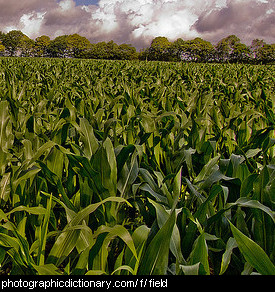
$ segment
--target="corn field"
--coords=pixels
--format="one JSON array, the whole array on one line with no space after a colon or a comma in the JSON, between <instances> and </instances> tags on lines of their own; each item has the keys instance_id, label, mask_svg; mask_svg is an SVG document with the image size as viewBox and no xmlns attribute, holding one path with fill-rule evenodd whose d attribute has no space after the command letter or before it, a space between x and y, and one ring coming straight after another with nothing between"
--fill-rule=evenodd
<instances>
[{"instance_id":1,"label":"corn field","mask_svg":"<svg viewBox=\"0 0 275 292\"><path fill-rule=\"evenodd\" d=\"M274 230L275 164L274 154L275 136L275 67L256 65L197 64L150 62L1 58L0 63L0 274L11 275L224 275L275 274Z\"/></svg>"}]
</instances>

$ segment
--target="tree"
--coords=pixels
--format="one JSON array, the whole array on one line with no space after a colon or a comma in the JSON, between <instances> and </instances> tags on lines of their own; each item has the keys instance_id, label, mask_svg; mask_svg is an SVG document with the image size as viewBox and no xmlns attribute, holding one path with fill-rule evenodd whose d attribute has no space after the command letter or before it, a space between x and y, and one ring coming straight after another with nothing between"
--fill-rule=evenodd
<instances>
[{"instance_id":1,"label":"tree","mask_svg":"<svg viewBox=\"0 0 275 292\"><path fill-rule=\"evenodd\" d=\"M214 57L214 53L215 51L213 46L211 43L204 40L200 38L196 38L194 39L195 40L185 41L181 39L176 40L173 44L173 49L172 50L174 55L177 56L177 59L181 60L197 62L204 62L213 61Z\"/></svg>"},{"instance_id":2,"label":"tree","mask_svg":"<svg viewBox=\"0 0 275 292\"><path fill-rule=\"evenodd\" d=\"M262 63L267 64L265 63L270 63L275 62L275 44L264 44L263 46L259 48L258 53L258 58L257 60Z\"/></svg>"},{"instance_id":3,"label":"tree","mask_svg":"<svg viewBox=\"0 0 275 292\"><path fill-rule=\"evenodd\" d=\"M118 45L112 40L110 41L106 44L106 47L107 59L111 60L115 60L118 54Z\"/></svg>"},{"instance_id":4,"label":"tree","mask_svg":"<svg viewBox=\"0 0 275 292\"><path fill-rule=\"evenodd\" d=\"M185 44L185 42L182 38L178 38L177 40L173 42L170 48L171 57L172 57L174 61L182 61L184 57L183 54L184 54L183 50L182 50Z\"/></svg>"},{"instance_id":5,"label":"tree","mask_svg":"<svg viewBox=\"0 0 275 292\"><path fill-rule=\"evenodd\" d=\"M108 57L107 50L107 46L106 42L99 42L99 43L92 45L92 46L88 55L89 58L94 59L107 59Z\"/></svg>"},{"instance_id":6,"label":"tree","mask_svg":"<svg viewBox=\"0 0 275 292\"><path fill-rule=\"evenodd\" d=\"M20 31L16 30L12 30L14 31L11 31L5 35L1 35L3 45L4 45L8 56L14 56L31 57L33 54L34 45L34 41Z\"/></svg>"},{"instance_id":7,"label":"tree","mask_svg":"<svg viewBox=\"0 0 275 292\"><path fill-rule=\"evenodd\" d=\"M34 47L35 55L38 57L47 57L49 54L48 50L51 42L50 37L44 35L37 38L36 38Z\"/></svg>"},{"instance_id":8,"label":"tree","mask_svg":"<svg viewBox=\"0 0 275 292\"><path fill-rule=\"evenodd\" d=\"M214 59L215 50L213 45L211 43L200 38L195 38L192 42L191 40L192 47L199 62L204 62L213 61Z\"/></svg>"},{"instance_id":9,"label":"tree","mask_svg":"<svg viewBox=\"0 0 275 292\"><path fill-rule=\"evenodd\" d=\"M1 40L0 43L0 55L2 56L5 51L5 46L3 46Z\"/></svg>"},{"instance_id":10,"label":"tree","mask_svg":"<svg viewBox=\"0 0 275 292\"><path fill-rule=\"evenodd\" d=\"M108 43L104 42L100 42L92 46L92 47L89 53L89 58L98 59L102 59L113 60L117 59L118 54L119 56L118 48L119 46L113 41L109 41Z\"/></svg>"},{"instance_id":11,"label":"tree","mask_svg":"<svg viewBox=\"0 0 275 292\"><path fill-rule=\"evenodd\" d=\"M137 59L137 55L136 48L129 44L122 44L118 46L117 50L117 54L116 58L122 60L132 60Z\"/></svg>"},{"instance_id":12,"label":"tree","mask_svg":"<svg viewBox=\"0 0 275 292\"><path fill-rule=\"evenodd\" d=\"M260 58L260 48L261 48L267 43L263 40L255 39L252 42L251 47L250 45L251 54L253 59L256 60Z\"/></svg>"},{"instance_id":13,"label":"tree","mask_svg":"<svg viewBox=\"0 0 275 292\"><path fill-rule=\"evenodd\" d=\"M265 63L274 62L275 60L275 51L274 53L275 48L275 44L270 44L272 45L267 44L264 40L254 39L252 42L251 46L250 46L252 58L253 58L255 63Z\"/></svg>"},{"instance_id":14,"label":"tree","mask_svg":"<svg viewBox=\"0 0 275 292\"><path fill-rule=\"evenodd\" d=\"M35 43L34 41L25 35L21 38L18 48L18 52L20 56L25 57L31 57L33 56Z\"/></svg>"},{"instance_id":15,"label":"tree","mask_svg":"<svg viewBox=\"0 0 275 292\"><path fill-rule=\"evenodd\" d=\"M4 56L3 55L5 51L5 47L2 42L4 40L5 36L5 34L0 31L0 56Z\"/></svg>"},{"instance_id":16,"label":"tree","mask_svg":"<svg viewBox=\"0 0 275 292\"><path fill-rule=\"evenodd\" d=\"M224 37L221 41L220 40L216 46L216 52L217 60L220 61L224 62L226 61L230 61L230 57L233 51L236 44L240 43L240 39L236 36L235 35L231 35L225 38Z\"/></svg>"},{"instance_id":17,"label":"tree","mask_svg":"<svg viewBox=\"0 0 275 292\"><path fill-rule=\"evenodd\" d=\"M0 41L3 42L5 38L5 32L4 34L1 30L0 33Z\"/></svg>"},{"instance_id":18,"label":"tree","mask_svg":"<svg viewBox=\"0 0 275 292\"><path fill-rule=\"evenodd\" d=\"M67 46L70 57L78 58L82 58L87 56L87 53L90 48L91 48L91 44L88 39L77 34L75 34L67 36L66 43L67 41Z\"/></svg>"},{"instance_id":19,"label":"tree","mask_svg":"<svg viewBox=\"0 0 275 292\"><path fill-rule=\"evenodd\" d=\"M148 59L148 48L144 48L143 50L142 48L138 54L138 58L139 60L143 60L143 61Z\"/></svg>"},{"instance_id":20,"label":"tree","mask_svg":"<svg viewBox=\"0 0 275 292\"><path fill-rule=\"evenodd\" d=\"M51 41L48 47L49 56L51 57L58 58L63 58L68 57L68 53L67 38L68 37L67 35L63 35L63 36L56 37L53 41Z\"/></svg>"},{"instance_id":21,"label":"tree","mask_svg":"<svg viewBox=\"0 0 275 292\"><path fill-rule=\"evenodd\" d=\"M250 48L245 45L245 44L239 42L235 44L234 44L232 53L231 53L230 57L230 61L233 62L248 62L251 58L251 52Z\"/></svg>"},{"instance_id":22,"label":"tree","mask_svg":"<svg viewBox=\"0 0 275 292\"><path fill-rule=\"evenodd\" d=\"M87 58L117 60L132 60L136 59L145 60L172 61L212 62L214 61L223 62L239 62L270 63L275 61L275 44L266 44L263 40L255 39L249 47L242 43L237 36L231 35L219 41L215 47L209 42L198 37L192 40L184 40L180 38L172 43L165 37L157 37L152 40L150 47L143 50L138 54L136 48L129 44L125 44L117 45L114 41L104 42L100 42L92 45L88 39L77 34L67 35L60 36L51 41L49 37L44 35L39 37L34 41L20 31L14 30L6 34L0 31L0 56L15 56L30 57L34 56L41 57L72 58Z\"/></svg>"},{"instance_id":23,"label":"tree","mask_svg":"<svg viewBox=\"0 0 275 292\"><path fill-rule=\"evenodd\" d=\"M0 56L4 56L6 48L5 47L3 44L3 42L5 38L5 34L1 31L0 32Z\"/></svg>"},{"instance_id":24,"label":"tree","mask_svg":"<svg viewBox=\"0 0 275 292\"><path fill-rule=\"evenodd\" d=\"M230 35L219 42L216 47L216 57L217 61L224 62L248 62L251 58L251 52L250 48L245 45L246 44L241 43L239 38L238 37L234 35Z\"/></svg>"},{"instance_id":25,"label":"tree","mask_svg":"<svg viewBox=\"0 0 275 292\"><path fill-rule=\"evenodd\" d=\"M156 37L151 43L150 47L146 53L147 53L147 57L149 60L168 61L172 59L171 49L172 45L172 43L165 37Z\"/></svg>"},{"instance_id":26,"label":"tree","mask_svg":"<svg viewBox=\"0 0 275 292\"><path fill-rule=\"evenodd\" d=\"M17 53L18 55L18 50L19 50L22 38L25 36L22 32L17 30L13 30L6 34L3 41L3 45L4 45L9 56L15 56Z\"/></svg>"}]
</instances>

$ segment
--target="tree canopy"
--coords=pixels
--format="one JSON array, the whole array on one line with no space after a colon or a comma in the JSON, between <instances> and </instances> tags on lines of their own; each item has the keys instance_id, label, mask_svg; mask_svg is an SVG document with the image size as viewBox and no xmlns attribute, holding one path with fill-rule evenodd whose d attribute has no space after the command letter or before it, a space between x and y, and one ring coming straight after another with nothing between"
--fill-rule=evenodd
<instances>
[{"instance_id":1,"label":"tree canopy","mask_svg":"<svg viewBox=\"0 0 275 292\"><path fill-rule=\"evenodd\" d=\"M19 57L82 58L118 60L133 60L137 59L144 60L169 61L200 62L228 62L233 63L237 62L258 63L275 63L275 44L267 44L264 40L254 39L249 47L241 41L236 35L231 35L224 38L215 45L198 37L192 40L184 40L180 38L173 42L170 41L165 37L160 36L153 39L149 47L144 49L138 53L135 47L130 44L117 44L113 41L106 42L92 43L86 38L77 34L59 36L52 40L47 36L43 35L33 40L18 30L13 30L6 34L0 31L0 56Z\"/></svg>"}]
</instances>

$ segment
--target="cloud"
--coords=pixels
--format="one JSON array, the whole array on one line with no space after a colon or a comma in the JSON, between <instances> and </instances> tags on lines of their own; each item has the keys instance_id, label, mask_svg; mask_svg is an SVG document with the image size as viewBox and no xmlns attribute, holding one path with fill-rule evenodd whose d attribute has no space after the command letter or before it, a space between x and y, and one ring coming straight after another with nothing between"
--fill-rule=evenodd
<instances>
[{"instance_id":1,"label":"cloud","mask_svg":"<svg viewBox=\"0 0 275 292\"><path fill-rule=\"evenodd\" d=\"M239 1L228 0L226 6L224 7L203 12L198 18L193 27L197 32L211 40L216 40L229 34L235 34L240 36L244 42L248 42L255 38L265 38L266 41L274 42L275 38L275 33L274 29L275 25L274 21L275 17L274 11L275 7L275 3L272 1L251 1L247 0Z\"/></svg>"},{"instance_id":2,"label":"cloud","mask_svg":"<svg viewBox=\"0 0 275 292\"><path fill-rule=\"evenodd\" d=\"M21 1L13 0L0 0L0 30L7 32L13 29L18 29L23 31L31 36L38 35L41 27L44 15L53 8L56 4L56 0L46 0L48 1L40 0L19 0Z\"/></svg>"},{"instance_id":3,"label":"cloud","mask_svg":"<svg viewBox=\"0 0 275 292\"><path fill-rule=\"evenodd\" d=\"M33 38L45 34L53 38L60 35L78 33L86 37L93 42L113 40L119 43L131 43L140 48L148 46L153 38L159 36L165 36L172 40L179 38L190 39L198 36L214 42L230 34L235 34L248 43L255 38L263 38L270 43L275 41L274 21L275 15L275 5L274 0L198 0L194 1L186 0L100 0L97 5L77 5L75 0L8 0L0 0L0 29L6 32L11 29L19 29Z\"/></svg>"},{"instance_id":4,"label":"cloud","mask_svg":"<svg viewBox=\"0 0 275 292\"><path fill-rule=\"evenodd\" d=\"M96 28L97 34L92 34L95 38L106 35L120 41L128 40L138 47L148 45L152 39L157 36L165 36L172 40L179 38L190 39L199 36L211 41L216 42L222 38L231 34L236 34L243 40L248 43L252 41L254 37L263 38L271 42L275 42L274 25L274 15L275 5L274 0L198 0L194 1L184 0L112 0L101 0L97 9L92 16L96 24L100 24Z\"/></svg>"},{"instance_id":5,"label":"cloud","mask_svg":"<svg viewBox=\"0 0 275 292\"><path fill-rule=\"evenodd\" d=\"M27 14L34 11L47 11L51 9L52 7L56 5L56 1L54 0L46 0L48 1L40 0L19 0L21 1L15 0L0 0L0 22L1 26L5 25L7 23L13 22L17 23L21 17L25 14Z\"/></svg>"},{"instance_id":6,"label":"cloud","mask_svg":"<svg viewBox=\"0 0 275 292\"><path fill-rule=\"evenodd\" d=\"M209 1L199 0L195 1L183 0L164 0L160 1L154 0L137 0L133 1L123 0L101 0L98 7L92 15L92 23L96 29L96 33L92 34L96 39L103 35L113 38L116 41L128 41L138 47L147 46L155 36L165 36L171 39L175 39L180 37L189 38L193 38L199 35L192 27L198 16L204 9L208 9L215 1Z\"/></svg>"},{"instance_id":7,"label":"cloud","mask_svg":"<svg viewBox=\"0 0 275 292\"><path fill-rule=\"evenodd\" d=\"M24 31L25 34L33 36L38 36L39 34L40 29L43 23L44 15L45 17L46 12L34 12L26 14L25 14L20 18L20 22L19 26L21 26Z\"/></svg>"}]
</instances>

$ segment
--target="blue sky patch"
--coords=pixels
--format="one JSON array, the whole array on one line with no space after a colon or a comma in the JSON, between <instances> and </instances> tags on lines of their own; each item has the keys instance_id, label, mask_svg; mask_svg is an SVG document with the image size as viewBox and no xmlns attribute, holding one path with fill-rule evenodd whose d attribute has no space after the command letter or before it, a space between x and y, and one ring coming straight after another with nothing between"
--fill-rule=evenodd
<instances>
[{"instance_id":1,"label":"blue sky patch","mask_svg":"<svg viewBox=\"0 0 275 292\"><path fill-rule=\"evenodd\" d=\"M98 4L99 0L75 0L76 4L79 5L93 5Z\"/></svg>"}]
</instances>

